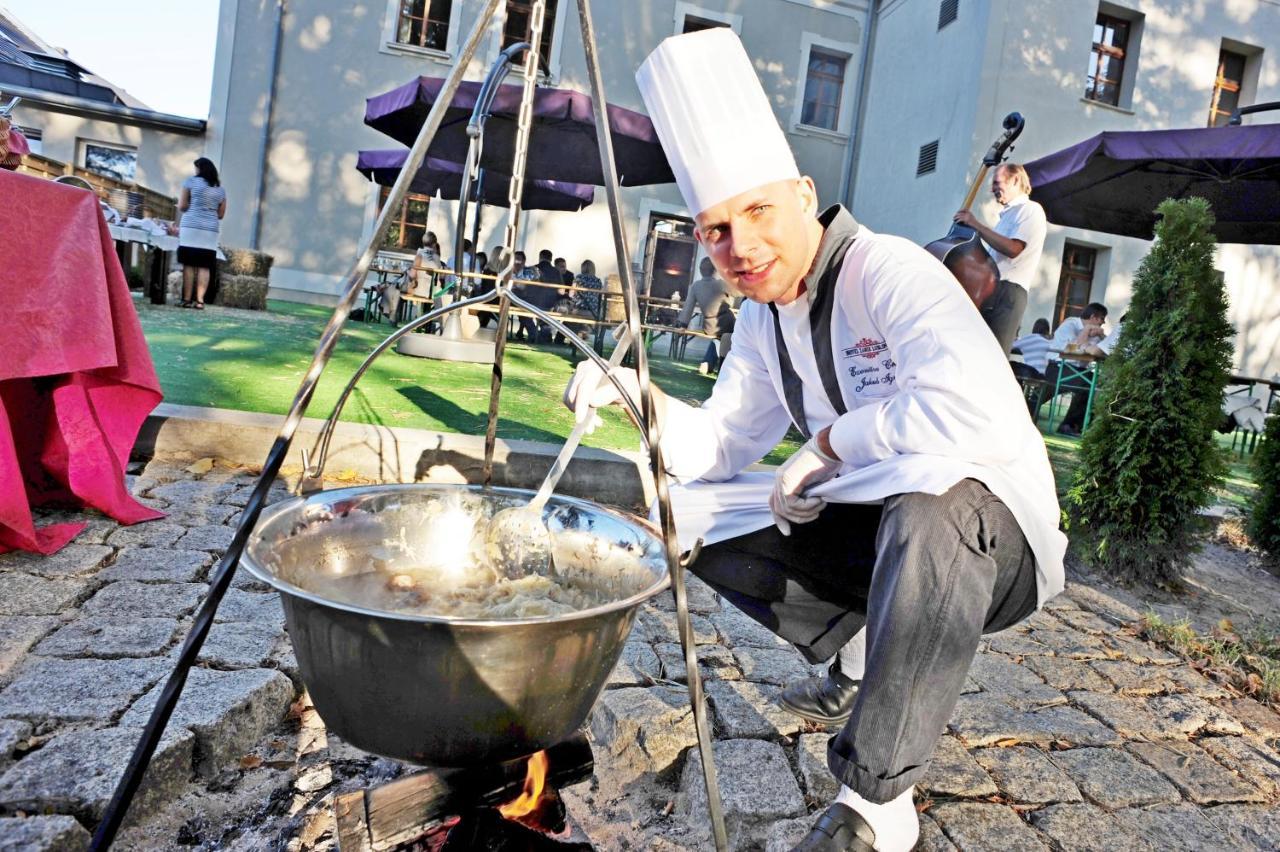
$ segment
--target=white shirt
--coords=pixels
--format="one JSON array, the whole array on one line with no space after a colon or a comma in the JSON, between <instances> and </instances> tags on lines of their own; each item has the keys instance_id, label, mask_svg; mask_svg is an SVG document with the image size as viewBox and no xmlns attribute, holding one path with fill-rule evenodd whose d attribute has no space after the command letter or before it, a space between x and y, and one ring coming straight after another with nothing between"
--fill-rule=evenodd
<instances>
[{"instance_id":1,"label":"white shirt","mask_svg":"<svg viewBox=\"0 0 1280 852\"><path fill-rule=\"evenodd\" d=\"M1047 231L1047 220L1042 206L1024 195L1004 208L994 229L999 235L1023 241L1025 247L1017 257L1009 257L992 248L1001 278L1017 283L1028 289L1033 285Z\"/></svg>"},{"instance_id":2,"label":"white shirt","mask_svg":"<svg viewBox=\"0 0 1280 852\"><path fill-rule=\"evenodd\" d=\"M909 492L941 494L966 477L981 481L1010 508L1035 554L1040 603L1062 590L1066 538L1059 530L1060 511L1044 441L1026 412L1025 401L1000 348L976 309L946 268L915 244L862 227L842 261L832 316L832 354L847 413L837 417L822 387L806 322L796 321L808 307L776 306L792 363L803 385L806 418L812 431L831 425L830 444L844 462L840 475L808 492L837 503L879 503L889 496ZM687 548L699 537L710 544L772 524L766 501L774 473L741 473L777 445L790 425L772 317L767 305L744 303L735 329L734 344L710 397L700 408L669 399L661 446L670 473L691 483L672 490L681 545Z\"/></svg>"}]
</instances>

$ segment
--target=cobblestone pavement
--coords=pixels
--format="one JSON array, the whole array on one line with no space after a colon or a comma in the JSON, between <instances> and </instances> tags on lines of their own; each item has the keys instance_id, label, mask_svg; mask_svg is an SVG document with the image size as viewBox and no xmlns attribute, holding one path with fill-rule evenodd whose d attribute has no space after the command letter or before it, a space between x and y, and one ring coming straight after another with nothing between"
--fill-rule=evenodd
<instances>
[{"instance_id":1,"label":"cobblestone pavement","mask_svg":"<svg viewBox=\"0 0 1280 852\"><path fill-rule=\"evenodd\" d=\"M1271 849L1280 847L1280 716L1205 679L1177 657L1137 639L1124 628L1140 616L1132 606L1089 586L1070 584L1066 594L1016 628L987 638L918 794L922 850L1022 850ZM226 545L255 477L220 465L200 475L185 469L189 461L155 460L129 482L135 494L171 514L163 520L124 529L99 518L71 545L53 557L0 555L0 850L82 849L103 809L204 590L207 573ZM413 768L359 752L328 734L303 694L275 595L240 575L161 745L118 849L334 849L333 795L391 780ZM643 608L621 660L589 723L597 761L594 781L563 791L572 816L599 849L709 849L705 800L669 595ZM695 632L716 734L716 760L734 848L786 850L835 793L824 759L828 732L805 725L773 703L782 685L812 672L799 655L695 581L690 587Z\"/></svg>"}]
</instances>

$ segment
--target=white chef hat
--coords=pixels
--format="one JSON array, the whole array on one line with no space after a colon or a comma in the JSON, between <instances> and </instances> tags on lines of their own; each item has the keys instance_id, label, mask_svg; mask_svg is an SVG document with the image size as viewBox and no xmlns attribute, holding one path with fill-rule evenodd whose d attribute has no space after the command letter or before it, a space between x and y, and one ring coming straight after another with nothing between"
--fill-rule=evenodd
<instances>
[{"instance_id":1,"label":"white chef hat","mask_svg":"<svg viewBox=\"0 0 1280 852\"><path fill-rule=\"evenodd\" d=\"M718 27L665 39L647 58L636 74L637 83L688 208L695 216L708 208L755 187L800 176L793 155L744 48L736 34L728 28Z\"/></svg>"}]
</instances>

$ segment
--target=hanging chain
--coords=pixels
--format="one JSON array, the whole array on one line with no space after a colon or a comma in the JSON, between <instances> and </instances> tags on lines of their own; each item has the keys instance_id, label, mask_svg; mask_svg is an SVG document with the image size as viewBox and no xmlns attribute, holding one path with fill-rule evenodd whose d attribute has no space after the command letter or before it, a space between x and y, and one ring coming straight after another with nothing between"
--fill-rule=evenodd
<instances>
[{"instance_id":1,"label":"hanging chain","mask_svg":"<svg viewBox=\"0 0 1280 852\"><path fill-rule=\"evenodd\" d=\"M526 52L522 78L523 87L522 98L517 120L517 131L508 198L510 212L504 238L507 262L498 286L509 285L509 271L513 266L513 260L521 217L521 206L532 117L533 102L538 80L541 39L545 12L545 0L534 0L530 20L529 41L530 47Z\"/></svg>"}]
</instances>

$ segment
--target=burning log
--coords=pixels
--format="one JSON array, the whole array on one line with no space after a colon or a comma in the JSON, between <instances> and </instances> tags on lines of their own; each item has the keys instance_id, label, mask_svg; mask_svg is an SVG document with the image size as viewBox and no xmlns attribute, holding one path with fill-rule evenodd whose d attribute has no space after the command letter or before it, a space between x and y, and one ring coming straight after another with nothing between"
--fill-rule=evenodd
<instances>
[{"instance_id":1,"label":"burning log","mask_svg":"<svg viewBox=\"0 0 1280 852\"><path fill-rule=\"evenodd\" d=\"M543 845L523 843L521 829L537 834L539 829L554 836L565 829L564 809L556 790L590 779L594 769L593 754L584 734L579 734L538 754L545 755L545 788L534 793L538 769L531 769L532 756L485 766L427 770L377 787L339 796L334 805L341 852L382 852L425 839L426 845L413 847L433 850L470 848L502 850L556 848L562 851L578 848L571 844L547 845L557 841L542 834ZM493 820L507 823L502 836L509 838L495 845L457 846L463 836L472 836L486 826L493 828ZM444 847L431 842L437 836Z\"/></svg>"}]
</instances>

